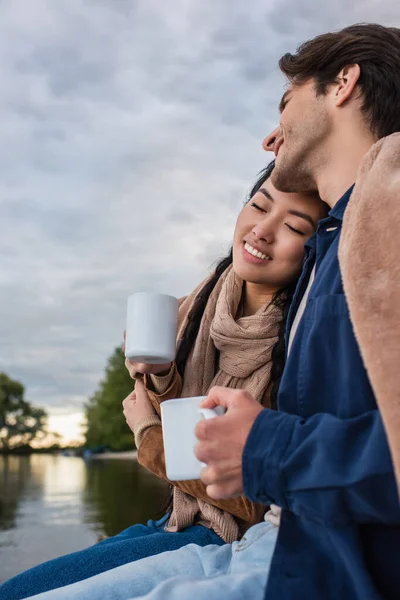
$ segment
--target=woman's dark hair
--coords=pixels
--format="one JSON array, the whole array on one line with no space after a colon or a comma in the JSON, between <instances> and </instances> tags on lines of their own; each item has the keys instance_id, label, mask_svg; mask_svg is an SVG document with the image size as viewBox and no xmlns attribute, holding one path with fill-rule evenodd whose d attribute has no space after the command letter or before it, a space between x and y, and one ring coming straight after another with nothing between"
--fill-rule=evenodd
<instances>
[{"instance_id":1,"label":"woman's dark hair","mask_svg":"<svg viewBox=\"0 0 400 600\"><path fill-rule=\"evenodd\" d=\"M339 31L322 34L300 45L295 54L287 53L279 60L280 71L294 84L301 84L311 79L315 81L317 95L324 95L331 84L335 83L340 72L345 66L358 64L360 68L360 76L358 82L362 100L362 111L366 122L373 134L380 138L400 131L400 29L369 23L351 25Z\"/></svg>"},{"instance_id":2,"label":"woman's dark hair","mask_svg":"<svg viewBox=\"0 0 400 600\"><path fill-rule=\"evenodd\" d=\"M187 324L182 337L178 344L176 363L179 374L183 377L187 359L192 348L199 330L201 321L209 298L215 286L222 275L232 263L233 259L233 253L231 249L228 255L217 264L214 274L203 288L198 295L192 308L188 316ZM275 293L272 300L272 303L282 308L283 318L279 328L278 336L278 340L274 347L272 353L271 384L271 408L277 408L277 397L280 380L283 372L285 357L285 339L284 341L286 319L296 284L296 281L285 288ZM270 176L273 170L275 165L273 160L259 175L249 194L247 202L251 199Z\"/></svg>"}]
</instances>

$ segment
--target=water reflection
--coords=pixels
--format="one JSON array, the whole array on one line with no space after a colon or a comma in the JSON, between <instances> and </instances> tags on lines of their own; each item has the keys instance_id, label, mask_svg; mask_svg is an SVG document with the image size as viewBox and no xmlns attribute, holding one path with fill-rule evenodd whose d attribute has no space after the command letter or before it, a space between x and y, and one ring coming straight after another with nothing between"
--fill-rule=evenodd
<instances>
[{"instance_id":1,"label":"water reflection","mask_svg":"<svg viewBox=\"0 0 400 600\"><path fill-rule=\"evenodd\" d=\"M10 529L15 526L15 517L19 499L23 494L26 483L30 476L30 466L29 461L18 458L19 457L0 456L0 531Z\"/></svg>"},{"instance_id":2,"label":"water reflection","mask_svg":"<svg viewBox=\"0 0 400 600\"><path fill-rule=\"evenodd\" d=\"M166 485L130 460L113 460L85 462L80 458L45 455L33 455L29 457L0 456L0 582L23 570L51 558L83 548L97 541L100 535L113 535L136 522L144 522L158 512L165 494Z\"/></svg>"},{"instance_id":3,"label":"water reflection","mask_svg":"<svg viewBox=\"0 0 400 600\"><path fill-rule=\"evenodd\" d=\"M145 522L150 518L155 517L163 503L166 488L165 484L144 470L136 463L124 460L118 461L109 460L105 461L91 461L88 465L86 471L87 476L84 501L86 505L85 518L87 523L98 532L97 526L101 523L101 531L107 535L113 535L131 524Z\"/></svg>"}]
</instances>

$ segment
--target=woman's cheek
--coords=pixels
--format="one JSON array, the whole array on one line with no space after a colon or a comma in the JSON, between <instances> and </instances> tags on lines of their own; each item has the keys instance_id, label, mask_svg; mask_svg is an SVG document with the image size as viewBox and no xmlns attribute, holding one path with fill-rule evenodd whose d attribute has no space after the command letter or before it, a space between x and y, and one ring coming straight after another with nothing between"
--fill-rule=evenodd
<instances>
[{"instance_id":1,"label":"woman's cheek","mask_svg":"<svg viewBox=\"0 0 400 600\"><path fill-rule=\"evenodd\" d=\"M292 272L301 271L302 266L304 258L304 245L299 245L293 248L289 254L288 252L287 262L288 266Z\"/></svg>"},{"instance_id":2,"label":"woman's cheek","mask_svg":"<svg viewBox=\"0 0 400 600\"><path fill-rule=\"evenodd\" d=\"M291 239L286 241L285 245L281 247L281 252L285 257L285 262L288 263L297 264L303 260L304 252L304 243L301 241L300 243L296 240Z\"/></svg>"}]
</instances>

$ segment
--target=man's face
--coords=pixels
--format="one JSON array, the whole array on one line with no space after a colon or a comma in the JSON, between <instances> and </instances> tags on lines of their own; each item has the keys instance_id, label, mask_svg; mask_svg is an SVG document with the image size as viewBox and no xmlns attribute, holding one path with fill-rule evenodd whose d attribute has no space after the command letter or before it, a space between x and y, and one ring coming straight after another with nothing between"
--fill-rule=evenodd
<instances>
[{"instance_id":1,"label":"man's face","mask_svg":"<svg viewBox=\"0 0 400 600\"><path fill-rule=\"evenodd\" d=\"M280 103L281 118L279 127L266 138L263 143L264 150L274 150L276 157L276 165L271 178L274 187L283 192L295 192L304 193L317 191L316 178L318 170L327 160L327 140L332 128L332 121L328 108L328 96L316 95L313 80L298 86L291 85L284 94Z\"/></svg>"}]
</instances>

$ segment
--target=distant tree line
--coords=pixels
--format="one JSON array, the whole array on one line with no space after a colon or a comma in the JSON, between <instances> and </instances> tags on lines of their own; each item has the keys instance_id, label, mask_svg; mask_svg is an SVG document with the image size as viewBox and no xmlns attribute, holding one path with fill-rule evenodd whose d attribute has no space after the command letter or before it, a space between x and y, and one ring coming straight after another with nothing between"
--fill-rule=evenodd
<instances>
[{"instance_id":1,"label":"distant tree line","mask_svg":"<svg viewBox=\"0 0 400 600\"><path fill-rule=\"evenodd\" d=\"M85 406L86 428L86 446L90 448L106 447L116 451L131 449L135 447L133 435L126 423L122 410L122 401L133 389L134 383L125 367L125 358L122 350L117 347L108 361L104 378L99 384L98 388L90 398ZM48 413L42 408L35 407L25 399L25 392L23 384L11 378L4 373L0 373L0 452L15 452L25 448L29 451L31 442L51 438L55 450L57 434L50 434L47 429Z\"/></svg>"},{"instance_id":2,"label":"distant tree line","mask_svg":"<svg viewBox=\"0 0 400 600\"><path fill-rule=\"evenodd\" d=\"M122 401L133 390L134 384L125 366L125 360L124 353L120 348L116 348L108 361L104 378L100 383L97 390L91 397L85 407L85 414L87 423L86 438L86 446L90 448L103 447L118 451L135 448L133 435L126 423L122 410Z\"/></svg>"}]
</instances>

